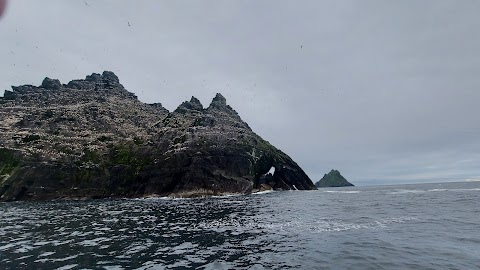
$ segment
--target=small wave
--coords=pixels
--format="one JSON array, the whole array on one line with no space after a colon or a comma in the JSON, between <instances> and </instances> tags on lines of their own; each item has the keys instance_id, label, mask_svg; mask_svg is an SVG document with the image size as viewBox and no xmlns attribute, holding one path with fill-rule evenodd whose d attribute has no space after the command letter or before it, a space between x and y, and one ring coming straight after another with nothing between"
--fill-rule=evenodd
<instances>
[{"instance_id":1,"label":"small wave","mask_svg":"<svg viewBox=\"0 0 480 270\"><path fill-rule=\"evenodd\" d=\"M417 220L417 218L411 217L398 217L396 218L390 218L378 220L373 221L365 223L352 223L340 221L321 221L317 223L317 225L312 228L313 231L318 232L336 232L352 230L365 229L376 229L383 228L387 227L392 224L404 223L408 221Z\"/></svg>"},{"instance_id":2,"label":"small wave","mask_svg":"<svg viewBox=\"0 0 480 270\"><path fill-rule=\"evenodd\" d=\"M395 191L387 193L388 194L393 195L398 194L402 194L415 193L413 194L420 193L424 193L427 191L423 190L395 190Z\"/></svg>"},{"instance_id":3,"label":"small wave","mask_svg":"<svg viewBox=\"0 0 480 270\"><path fill-rule=\"evenodd\" d=\"M461 191L459 192L468 191L480 191L480 188L474 188L470 189L450 189L447 191Z\"/></svg>"},{"instance_id":4,"label":"small wave","mask_svg":"<svg viewBox=\"0 0 480 270\"><path fill-rule=\"evenodd\" d=\"M85 247L91 247L100 245L100 243L111 240L111 239L104 237L100 237L93 239L85 240L79 243L78 244Z\"/></svg>"},{"instance_id":5,"label":"small wave","mask_svg":"<svg viewBox=\"0 0 480 270\"><path fill-rule=\"evenodd\" d=\"M164 200L170 200L174 199L172 197L168 197L164 196L165 197L153 196L146 196L148 197L134 198L133 200L147 201Z\"/></svg>"},{"instance_id":6,"label":"small wave","mask_svg":"<svg viewBox=\"0 0 480 270\"><path fill-rule=\"evenodd\" d=\"M258 195L272 193L276 191L272 190L264 190L266 191L261 191L253 193L251 194L254 195Z\"/></svg>"},{"instance_id":7,"label":"small wave","mask_svg":"<svg viewBox=\"0 0 480 270\"><path fill-rule=\"evenodd\" d=\"M5 251L11 248L16 246L16 244L12 243L10 243L3 246L0 246L0 251Z\"/></svg>"},{"instance_id":8,"label":"small wave","mask_svg":"<svg viewBox=\"0 0 480 270\"><path fill-rule=\"evenodd\" d=\"M220 195L210 196L210 198L221 198L236 197L244 195L242 194L227 194L223 195Z\"/></svg>"},{"instance_id":9,"label":"small wave","mask_svg":"<svg viewBox=\"0 0 480 270\"><path fill-rule=\"evenodd\" d=\"M40 253L42 254L38 255L39 259L41 257L47 257L52 255L56 253L57 252L43 252L45 253Z\"/></svg>"},{"instance_id":10,"label":"small wave","mask_svg":"<svg viewBox=\"0 0 480 270\"><path fill-rule=\"evenodd\" d=\"M72 265L67 265L57 268L57 270L67 270L72 269L78 266L78 264L70 264Z\"/></svg>"},{"instance_id":11,"label":"small wave","mask_svg":"<svg viewBox=\"0 0 480 270\"><path fill-rule=\"evenodd\" d=\"M336 193L351 194L356 194L362 192L360 191L334 191L328 190L330 191L325 191L323 192L330 193Z\"/></svg>"},{"instance_id":12,"label":"small wave","mask_svg":"<svg viewBox=\"0 0 480 270\"><path fill-rule=\"evenodd\" d=\"M107 270L123 270L124 268L122 266L118 265L112 265L108 266L104 266L103 268Z\"/></svg>"},{"instance_id":13,"label":"small wave","mask_svg":"<svg viewBox=\"0 0 480 270\"><path fill-rule=\"evenodd\" d=\"M299 219L280 223L273 223L259 224L258 222L232 219L219 220L208 222L202 222L193 227L196 229L212 230L218 232L224 232L228 230L247 231L257 230L294 231L300 230L304 231L308 230L314 232L336 232L363 229L378 229L387 227L394 224L404 223L418 219L414 217L402 216L370 221L371 222L346 222L342 220L335 220L307 221Z\"/></svg>"},{"instance_id":14,"label":"small wave","mask_svg":"<svg viewBox=\"0 0 480 270\"><path fill-rule=\"evenodd\" d=\"M131 244L128 248L127 246L125 253L124 251L124 255L129 256L129 257L133 255L141 252L144 251L153 245L154 244L150 241L151 242L141 243L137 243Z\"/></svg>"},{"instance_id":15,"label":"small wave","mask_svg":"<svg viewBox=\"0 0 480 270\"><path fill-rule=\"evenodd\" d=\"M37 263L56 262L63 262L67 261L74 260L81 255L83 255L83 253L75 255L74 255L62 258L44 259L38 259L33 262Z\"/></svg>"},{"instance_id":16,"label":"small wave","mask_svg":"<svg viewBox=\"0 0 480 270\"><path fill-rule=\"evenodd\" d=\"M170 201L186 201L196 199L207 198L210 196L200 197L184 197L178 196L180 197L172 196L165 196L161 197L153 196L149 196L147 197L135 198L131 200L138 201L151 202Z\"/></svg>"},{"instance_id":17,"label":"small wave","mask_svg":"<svg viewBox=\"0 0 480 270\"><path fill-rule=\"evenodd\" d=\"M420 190L396 190L392 192L386 193L392 195L399 194L418 193L418 194L422 193L433 192L456 192L475 191L480 191L480 188L473 188L469 189L438 189Z\"/></svg>"}]
</instances>

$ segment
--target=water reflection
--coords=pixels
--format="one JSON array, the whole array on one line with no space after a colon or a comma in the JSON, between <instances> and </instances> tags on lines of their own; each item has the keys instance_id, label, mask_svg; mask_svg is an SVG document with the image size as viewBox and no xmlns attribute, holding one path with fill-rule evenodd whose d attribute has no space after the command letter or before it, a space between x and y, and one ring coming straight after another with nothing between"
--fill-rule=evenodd
<instances>
[{"instance_id":1,"label":"water reflection","mask_svg":"<svg viewBox=\"0 0 480 270\"><path fill-rule=\"evenodd\" d=\"M264 223L265 214L260 214L264 200L254 196L236 196L238 197L189 200L145 199L141 200L113 200L77 202L21 203L3 205L5 210L0 215L2 222L0 250L4 252L0 260L7 265L19 265L18 261L26 265L38 265L43 268L68 267L128 266L133 268L158 266L179 267L228 268L255 265L264 253L280 251L275 248L275 239L263 237L273 228L267 228ZM277 265L281 258L275 258L271 265ZM268 266L268 262L264 262L263 266ZM282 251L288 252L288 248Z\"/></svg>"}]
</instances>

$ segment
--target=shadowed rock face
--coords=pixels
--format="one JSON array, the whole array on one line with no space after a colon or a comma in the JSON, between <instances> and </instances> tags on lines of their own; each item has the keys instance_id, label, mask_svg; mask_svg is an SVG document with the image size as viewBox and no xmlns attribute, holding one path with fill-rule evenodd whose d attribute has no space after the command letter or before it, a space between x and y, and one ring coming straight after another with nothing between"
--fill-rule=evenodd
<instances>
[{"instance_id":1,"label":"shadowed rock face","mask_svg":"<svg viewBox=\"0 0 480 270\"><path fill-rule=\"evenodd\" d=\"M328 174L325 174L323 178L314 185L319 188L324 187L336 187L355 186L349 182L341 175L339 171L335 170L331 170Z\"/></svg>"},{"instance_id":2,"label":"shadowed rock face","mask_svg":"<svg viewBox=\"0 0 480 270\"><path fill-rule=\"evenodd\" d=\"M231 193L244 193L271 188L280 190L299 189L316 189L310 179L292 159L255 134L229 105L221 94L217 95L206 109L195 96L183 103L174 112L169 112L158 103L146 104L138 101L135 95L124 89L115 74L107 72L87 76L85 80L74 80L63 86L59 81L46 78L40 87L26 85L15 87L0 99L0 201L69 198L136 197L153 195L198 196ZM273 166L275 170L274 175L266 174Z\"/></svg>"}]
</instances>

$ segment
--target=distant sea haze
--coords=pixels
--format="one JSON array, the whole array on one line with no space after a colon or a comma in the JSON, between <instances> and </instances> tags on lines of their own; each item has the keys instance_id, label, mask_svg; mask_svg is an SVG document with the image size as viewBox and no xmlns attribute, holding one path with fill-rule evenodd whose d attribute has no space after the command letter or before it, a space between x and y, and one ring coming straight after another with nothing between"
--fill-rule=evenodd
<instances>
[{"instance_id":1,"label":"distant sea haze","mask_svg":"<svg viewBox=\"0 0 480 270\"><path fill-rule=\"evenodd\" d=\"M146 198L138 199L0 203L0 263L4 269L260 269L480 269L480 212L478 205L480 198L480 182L472 182L366 187L330 188L313 191L270 191L249 195L218 196L201 199Z\"/></svg>"}]
</instances>

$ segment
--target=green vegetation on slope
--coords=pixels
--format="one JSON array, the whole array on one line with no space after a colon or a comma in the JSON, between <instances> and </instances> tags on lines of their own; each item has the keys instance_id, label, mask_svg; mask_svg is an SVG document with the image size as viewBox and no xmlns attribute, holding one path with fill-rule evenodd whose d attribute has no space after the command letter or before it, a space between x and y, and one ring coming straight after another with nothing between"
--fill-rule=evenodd
<instances>
[{"instance_id":1,"label":"green vegetation on slope","mask_svg":"<svg viewBox=\"0 0 480 270\"><path fill-rule=\"evenodd\" d=\"M1 148L0 149L0 179L4 180L3 179L4 176L9 175L20 165L20 159L15 155L15 151L9 149Z\"/></svg>"}]
</instances>

